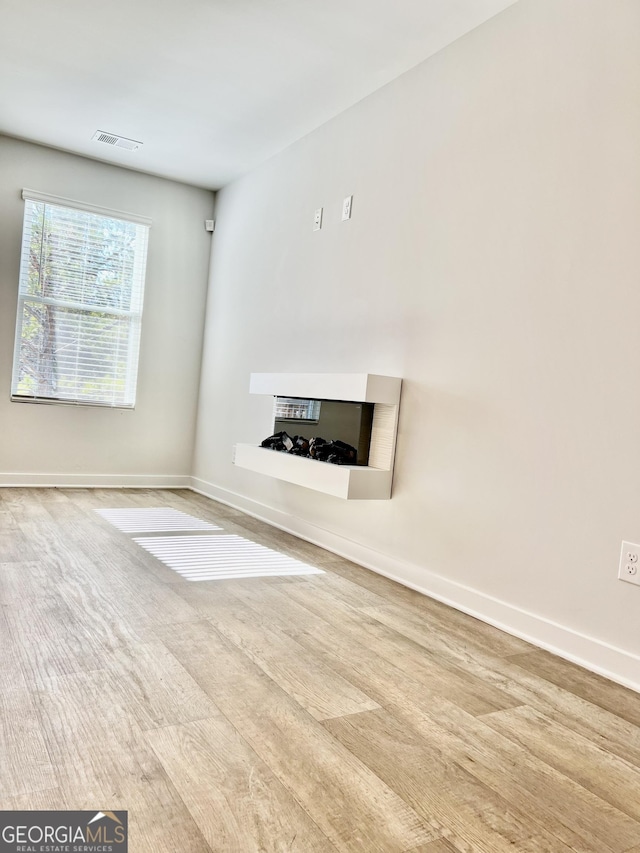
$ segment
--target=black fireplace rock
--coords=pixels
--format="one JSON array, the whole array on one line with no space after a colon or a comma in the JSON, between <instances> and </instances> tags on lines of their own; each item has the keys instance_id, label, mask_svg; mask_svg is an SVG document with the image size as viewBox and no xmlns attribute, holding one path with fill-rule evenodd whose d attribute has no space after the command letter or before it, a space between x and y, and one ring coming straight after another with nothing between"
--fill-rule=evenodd
<instances>
[{"instance_id":1,"label":"black fireplace rock","mask_svg":"<svg viewBox=\"0 0 640 853\"><path fill-rule=\"evenodd\" d=\"M357 465L357 448L339 440L328 441L320 437L314 437L307 439L301 436L290 437L284 430L266 438L261 443L262 447L303 457L340 465Z\"/></svg>"},{"instance_id":2,"label":"black fireplace rock","mask_svg":"<svg viewBox=\"0 0 640 853\"><path fill-rule=\"evenodd\" d=\"M357 449L350 445L340 440L325 441L323 438L318 437L310 439L309 455L316 460L328 462L335 464L348 464L355 465L357 462Z\"/></svg>"},{"instance_id":3,"label":"black fireplace rock","mask_svg":"<svg viewBox=\"0 0 640 853\"><path fill-rule=\"evenodd\" d=\"M288 452L293 446L293 442L290 436L284 430L269 437L261 442L261 446L267 448L283 452Z\"/></svg>"}]
</instances>

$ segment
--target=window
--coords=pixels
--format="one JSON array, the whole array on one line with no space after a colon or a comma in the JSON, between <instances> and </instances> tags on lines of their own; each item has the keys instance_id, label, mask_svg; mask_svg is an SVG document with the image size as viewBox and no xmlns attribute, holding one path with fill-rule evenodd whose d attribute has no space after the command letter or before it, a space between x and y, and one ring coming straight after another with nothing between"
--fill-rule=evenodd
<instances>
[{"instance_id":1,"label":"window","mask_svg":"<svg viewBox=\"0 0 640 853\"><path fill-rule=\"evenodd\" d=\"M318 422L320 413L321 401L317 400L298 398L280 397L276 397L274 415L276 420L300 420Z\"/></svg>"},{"instance_id":2,"label":"window","mask_svg":"<svg viewBox=\"0 0 640 853\"><path fill-rule=\"evenodd\" d=\"M132 408L135 403L138 357L149 225L151 221L132 215L100 209L24 190L25 205L12 390L12 400L72 403Z\"/></svg>"}]
</instances>

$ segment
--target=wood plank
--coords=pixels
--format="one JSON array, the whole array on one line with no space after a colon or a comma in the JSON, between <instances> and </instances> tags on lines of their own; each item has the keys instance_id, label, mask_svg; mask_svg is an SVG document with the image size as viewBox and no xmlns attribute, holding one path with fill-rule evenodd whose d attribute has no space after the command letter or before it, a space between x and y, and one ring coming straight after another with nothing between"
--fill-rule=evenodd
<instances>
[{"instance_id":1,"label":"wood plank","mask_svg":"<svg viewBox=\"0 0 640 853\"><path fill-rule=\"evenodd\" d=\"M119 699L121 705L135 720L142 730L183 723L219 715L218 709L187 672L161 642L139 643L116 648L105 655L105 666L113 695Z\"/></svg>"},{"instance_id":2,"label":"wood plank","mask_svg":"<svg viewBox=\"0 0 640 853\"><path fill-rule=\"evenodd\" d=\"M74 546L78 552L89 558L95 558L104 550L110 558L106 565L100 560L104 570L116 574L124 581L121 570L125 560L129 570L129 578L144 580L150 578L163 583L182 582L181 578L174 572L144 550L128 535L120 531L96 513L84 518L75 518L67 520L61 526L64 532L65 541Z\"/></svg>"},{"instance_id":3,"label":"wood plank","mask_svg":"<svg viewBox=\"0 0 640 853\"><path fill-rule=\"evenodd\" d=\"M162 583L183 582L179 576L176 582L176 573L140 547L133 539L137 532L126 533L119 530L107 520L95 514L92 518L76 519L65 526L70 537L82 547L87 545L86 532L89 528L93 537L108 543L112 550L132 563L134 574L141 577L151 578ZM89 553L94 553L92 548Z\"/></svg>"},{"instance_id":4,"label":"wood plank","mask_svg":"<svg viewBox=\"0 0 640 853\"><path fill-rule=\"evenodd\" d=\"M161 851L188 850L197 853L212 853L209 847L158 760L134 722L123 712L103 671L47 679L36 694L47 746L57 773L60 788L70 809L77 810L103 808L128 810L131 847L137 853L157 853Z\"/></svg>"},{"instance_id":5,"label":"wood plank","mask_svg":"<svg viewBox=\"0 0 640 853\"><path fill-rule=\"evenodd\" d=\"M397 604L408 612L413 612L425 622L432 621L439 625L445 625L447 632L458 629L501 656L506 656L530 651L535 648L529 643L506 633L433 598L404 586L381 575L333 554L327 553L320 566L363 586L379 595L389 603Z\"/></svg>"},{"instance_id":6,"label":"wood plank","mask_svg":"<svg viewBox=\"0 0 640 853\"><path fill-rule=\"evenodd\" d=\"M2 759L2 766L0 774L0 799L29 794L57 787L57 778L43 736L37 711L33 704L30 692L24 686L0 690L0 755Z\"/></svg>"},{"instance_id":7,"label":"wood plank","mask_svg":"<svg viewBox=\"0 0 640 853\"><path fill-rule=\"evenodd\" d=\"M580 734L587 739L626 761L640 768L640 728L610 712L579 697L545 680L529 675L514 665L505 663L500 665L500 676L510 677L512 686L511 692L518 695L523 702L535 707L555 722L568 727L573 731Z\"/></svg>"},{"instance_id":8,"label":"wood plank","mask_svg":"<svg viewBox=\"0 0 640 853\"><path fill-rule=\"evenodd\" d=\"M386 709L323 722L324 726L367 765L420 814L436 826L457 846L505 853L514 849L526 853L568 853L572 849L541 827L532 828L529 812L521 812L511 806L497 794L453 762L444 759L435 744L427 741Z\"/></svg>"},{"instance_id":9,"label":"wood plank","mask_svg":"<svg viewBox=\"0 0 640 853\"><path fill-rule=\"evenodd\" d=\"M0 489L0 499L2 502L2 508L9 511L18 523L30 520L45 520L50 521L51 517L46 508L38 498L39 489L23 488L8 488L6 489Z\"/></svg>"},{"instance_id":10,"label":"wood plank","mask_svg":"<svg viewBox=\"0 0 640 853\"><path fill-rule=\"evenodd\" d=\"M371 608L364 608L359 612L349 607L341 607L335 602L329 607L332 597L330 593L321 589L319 583L310 595L304 587L298 586L288 593L290 597L301 603L304 607L345 630L351 631L355 636L365 635L367 646L377 649L379 654L407 671L419 673L426 679L447 680L450 689L459 689L461 696L466 694L469 698L469 710L473 713L484 713L473 709L474 704L491 704L497 709L517 706L520 702L501 689L487 684L472 673L447 664L443 668L443 660L439 654L427 654L424 647L396 627L384 624L378 618L370 615ZM381 609L375 608L376 614Z\"/></svg>"},{"instance_id":11,"label":"wood plank","mask_svg":"<svg viewBox=\"0 0 640 853\"><path fill-rule=\"evenodd\" d=\"M364 612L382 624L402 634L435 654L446 654L451 645L472 650L478 650L493 658L505 658L512 654L512 641L523 642L468 616L468 623L462 623L445 613L426 611L415 605L388 604L383 607L364 608Z\"/></svg>"},{"instance_id":12,"label":"wood plank","mask_svg":"<svg viewBox=\"0 0 640 853\"><path fill-rule=\"evenodd\" d=\"M438 657L439 663L445 667L451 664L472 674L486 683L503 689L519 703L541 707L546 715L559 722L571 720L571 727L623 758L640 766L640 728L563 688L560 670L555 684L521 668L509 658L503 658L487 652L481 645L443 630L436 626L434 630L411 612L404 612L399 608L391 606L381 611L365 611L399 631ZM602 730L608 734L603 738Z\"/></svg>"},{"instance_id":13,"label":"wood plank","mask_svg":"<svg viewBox=\"0 0 640 853\"><path fill-rule=\"evenodd\" d=\"M420 845L419 847L413 848L409 851L405 851L405 853L459 853L461 848L455 847L443 838L424 845Z\"/></svg>"},{"instance_id":14,"label":"wood plank","mask_svg":"<svg viewBox=\"0 0 640 853\"><path fill-rule=\"evenodd\" d=\"M437 698L430 706L418 707L411 703L392 703L389 707L405 724L429 742L437 744L450 761L455 762L521 812L529 815L533 825L542 826L572 849L586 853L621 853L637 842L640 831L640 824L533 755L527 750L487 726L482 718L475 718L449 703L443 704Z\"/></svg>"},{"instance_id":15,"label":"wood plank","mask_svg":"<svg viewBox=\"0 0 640 853\"><path fill-rule=\"evenodd\" d=\"M181 584L177 589L178 595L185 600L197 615L195 622L205 618L214 617L217 612L231 606L241 604L242 600L237 594L239 580L221 580L219 581L187 582ZM248 584L261 586L267 581L271 581L271 578L252 578L247 580Z\"/></svg>"},{"instance_id":16,"label":"wood plank","mask_svg":"<svg viewBox=\"0 0 640 853\"><path fill-rule=\"evenodd\" d=\"M0 811L28 811L37 810L52 811L67 810L68 806L62 793L59 788L53 788L10 797L4 799L0 798Z\"/></svg>"},{"instance_id":17,"label":"wood plank","mask_svg":"<svg viewBox=\"0 0 640 853\"><path fill-rule=\"evenodd\" d=\"M255 594L248 588L236 592L255 609L276 619L281 629L311 650L322 649L324 662L348 678L344 670L356 668L360 677L366 671L374 684L386 672L388 688L390 682L399 685L417 701L427 701L430 695L440 693L470 712L478 715L521 704L505 693L461 671L456 672L451 668L445 669L416 644L368 616L336 601L329 607L330 596L316 588L310 589L297 585L281 589L272 588ZM359 682L359 688L383 705L385 688L374 694Z\"/></svg>"},{"instance_id":18,"label":"wood plank","mask_svg":"<svg viewBox=\"0 0 640 853\"><path fill-rule=\"evenodd\" d=\"M305 853L328 853L336 849L259 757L245 742L226 719L216 718L147 732L146 737L212 849L229 853L247 853L251 851Z\"/></svg>"},{"instance_id":19,"label":"wood plank","mask_svg":"<svg viewBox=\"0 0 640 853\"><path fill-rule=\"evenodd\" d=\"M0 692L24 686L24 677L20 662L20 656L17 642L10 629L6 613L6 608L0 607Z\"/></svg>"},{"instance_id":20,"label":"wood plank","mask_svg":"<svg viewBox=\"0 0 640 853\"><path fill-rule=\"evenodd\" d=\"M8 608L13 604L19 605L23 601L35 598L50 598L55 596L64 577L56 565L47 564L43 559L26 562L0 562L0 604Z\"/></svg>"},{"instance_id":21,"label":"wood plank","mask_svg":"<svg viewBox=\"0 0 640 853\"><path fill-rule=\"evenodd\" d=\"M338 603L353 609L358 609L383 606L387 604L387 600L369 590L364 587L330 572L323 575L314 575L301 579L301 587L310 592L317 589L324 593L329 593Z\"/></svg>"},{"instance_id":22,"label":"wood plank","mask_svg":"<svg viewBox=\"0 0 640 853\"><path fill-rule=\"evenodd\" d=\"M510 661L527 670L559 686L574 693L592 704L597 705L637 726L640 726L640 694L608 680L596 674L587 671L573 663L558 658L543 650L537 650L529 654L511 656Z\"/></svg>"},{"instance_id":23,"label":"wood plank","mask_svg":"<svg viewBox=\"0 0 640 853\"><path fill-rule=\"evenodd\" d=\"M100 529L97 519L80 525L72 522L63 525L35 524L22 524L21 529L28 533L30 539L38 548L41 558L59 565L64 574L73 574L75 584L81 579L85 597L95 595L99 600L99 606L91 606L94 612L106 606L105 600L109 598L117 609L126 612L130 624L149 627L158 622L194 621L199 615L168 585L159 581L141 556L146 553L125 535L114 529L106 532ZM161 565L155 558L150 558L154 564Z\"/></svg>"},{"instance_id":24,"label":"wood plank","mask_svg":"<svg viewBox=\"0 0 640 853\"><path fill-rule=\"evenodd\" d=\"M342 676L315 658L310 652L284 633L272 627L272 618L259 616L245 605L228 606L210 617L210 622L278 685L317 720L350 714L381 707L377 703Z\"/></svg>"},{"instance_id":25,"label":"wood plank","mask_svg":"<svg viewBox=\"0 0 640 853\"><path fill-rule=\"evenodd\" d=\"M30 561L38 559L38 555L31 543L21 530L10 529L5 531L0 532L0 562L5 563Z\"/></svg>"},{"instance_id":26,"label":"wood plank","mask_svg":"<svg viewBox=\"0 0 640 853\"><path fill-rule=\"evenodd\" d=\"M272 771L288 789L339 850L395 853L434 839L435 834L407 805L276 685L252 662L207 622L184 625L180 632L164 637L168 646Z\"/></svg>"},{"instance_id":27,"label":"wood plank","mask_svg":"<svg viewBox=\"0 0 640 853\"><path fill-rule=\"evenodd\" d=\"M463 719L466 727L474 718L434 692L429 693L422 684L415 684L401 671L395 671L384 661L371 655L369 650L343 638L330 625L325 625L324 630L300 632L295 634L298 640L328 661L339 671L344 671L354 682L374 698L408 712L409 718L420 708L429 708L440 720ZM578 835L563 825L557 812L550 813L543 806L544 823L556 821L556 834L571 848L584 851L602 851L606 849L598 838L595 846L582 841ZM530 809L531 790L538 791L534 784L530 788L519 791L517 801L518 808L525 813ZM291 621L291 612L285 608L282 613L273 598L271 602L271 610L281 619ZM499 792L506 800L511 796L512 782L510 772L506 772L506 782ZM464 738L453 740L459 749L465 749ZM562 786L554 798L554 806L562 800ZM503 743L498 743L495 750L499 753L503 748ZM516 766L517 758L509 766ZM489 785L488 779L484 777L483 782ZM474 737L477 732L471 728ZM549 784L545 777L544 784Z\"/></svg>"},{"instance_id":28,"label":"wood plank","mask_svg":"<svg viewBox=\"0 0 640 853\"><path fill-rule=\"evenodd\" d=\"M146 613L138 605L131 590L128 596L121 593L118 583L100 573L87 557L67 545L59 554L49 550L39 561L25 564L6 564L0 567L0 577L4 591L0 596L10 608L14 601L18 608L23 608L29 600L40 598L62 599L66 607L73 614L74 620L105 648L112 648L131 642L141 642L144 638L144 630L149 623Z\"/></svg>"},{"instance_id":29,"label":"wood plank","mask_svg":"<svg viewBox=\"0 0 640 853\"><path fill-rule=\"evenodd\" d=\"M555 723L531 708L522 707L517 709L489 714L482 719L486 724L526 749L539 759L580 784L584 788L636 820L640 822L640 798L630 795L631 790L640 793L640 769L615 756L564 726Z\"/></svg>"},{"instance_id":30,"label":"wood plank","mask_svg":"<svg viewBox=\"0 0 640 853\"><path fill-rule=\"evenodd\" d=\"M196 492L186 489L176 489L171 491L163 490L157 490L169 498L171 506L189 511L206 520L213 521L217 519L239 519L243 521L249 517L240 510L209 498ZM264 528L270 528L270 526L263 523Z\"/></svg>"},{"instance_id":31,"label":"wood plank","mask_svg":"<svg viewBox=\"0 0 640 853\"><path fill-rule=\"evenodd\" d=\"M59 598L42 598L38 597L19 602L15 600L10 608L4 608L9 628L14 640L14 646L25 677L29 684L38 684L44 679L55 676L98 669L103 665L104 648L95 637L90 628L78 621L67 604Z\"/></svg>"},{"instance_id":32,"label":"wood plank","mask_svg":"<svg viewBox=\"0 0 640 853\"><path fill-rule=\"evenodd\" d=\"M0 532L3 533L18 530L18 523L10 511L7 509L2 508L2 504L0 502Z\"/></svg>"},{"instance_id":33,"label":"wood plank","mask_svg":"<svg viewBox=\"0 0 640 853\"><path fill-rule=\"evenodd\" d=\"M39 489L39 501L46 509L48 516L55 522L65 522L71 520L85 518L88 513L87 509L79 505L72 500L70 496L73 490L66 490L57 488L49 489Z\"/></svg>"}]
</instances>

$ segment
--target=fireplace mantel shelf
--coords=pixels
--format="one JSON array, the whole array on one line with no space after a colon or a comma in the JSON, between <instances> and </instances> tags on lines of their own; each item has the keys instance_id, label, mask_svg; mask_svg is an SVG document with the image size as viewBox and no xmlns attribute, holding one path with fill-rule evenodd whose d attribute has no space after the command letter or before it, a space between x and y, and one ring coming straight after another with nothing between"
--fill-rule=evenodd
<instances>
[{"instance_id":1,"label":"fireplace mantel shelf","mask_svg":"<svg viewBox=\"0 0 640 853\"><path fill-rule=\"evenodd\" d=\"M249 470L344 499L388 500L391 494L401 382L400 378L371 374L251 374L250 392L254 394L374 403L374 415L368 466L339 465L296 456L251 444L236 444L234 458L235 465Z\"/></svg>"}]
</instances>

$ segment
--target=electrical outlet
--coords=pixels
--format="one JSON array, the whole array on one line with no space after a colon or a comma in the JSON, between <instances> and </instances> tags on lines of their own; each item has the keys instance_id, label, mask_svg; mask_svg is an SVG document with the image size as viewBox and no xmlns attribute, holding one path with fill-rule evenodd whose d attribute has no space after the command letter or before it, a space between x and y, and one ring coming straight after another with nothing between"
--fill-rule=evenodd
<instances>
[{"instance_id":1,"label":"electrical outlet","mask_svg":"<svg viewBox=\"0 0 640 853\"><path fill-rule=\"evenodd\" d=\"M640 545L624 541L623 540L621 549L619 565L618 579L640 586L640 564L639 560L640 550Z\"/></svg>"},{"instance_id":2,"label":"electrical outlet","mask_svg":"<svg viewBox=\"0 0 640 853\"><path fill-rule=\"evenodd\" d=\"M313 230L316 231L320 230L322 226L322 222L323 208L316 209L314 217Z\"/></svg>"},{"instance_id":3,"label":"electrical outlet","mask_svg":"<svg viewBox=\"0 0 640 853\"><path fill-rule=\"evenodd\" d=\"M352 194L344 199L343 203L342 216L343 221L351 219L352 200L353 198Z\"/></svg>"}]
</instances>

